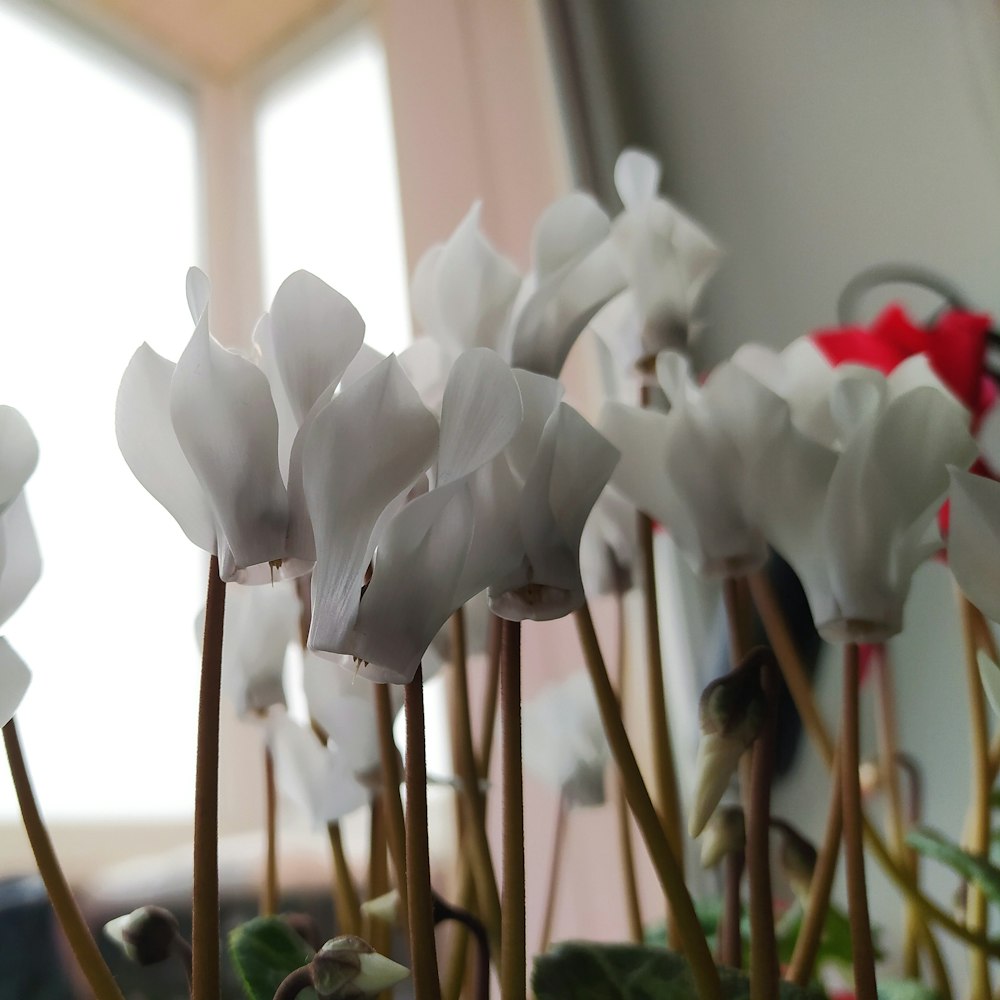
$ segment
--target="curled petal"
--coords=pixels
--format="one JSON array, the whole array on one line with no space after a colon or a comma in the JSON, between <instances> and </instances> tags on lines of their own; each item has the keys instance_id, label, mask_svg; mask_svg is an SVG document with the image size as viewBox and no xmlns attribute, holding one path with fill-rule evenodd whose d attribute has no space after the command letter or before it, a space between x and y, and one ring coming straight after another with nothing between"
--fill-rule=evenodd
<instances>
[{"instance_id":1,"label":"curled petal","mask_svg":"<svg viewBox=\"0 0 1000 1000\"><path fill-rule=\"evenodd\" d=\"M1000 484L984 477L953 468L951 472L950 504L951 510L948 543L948 561L956 580L967 597L982 613L995 622L1000 621Z\"/></svg>"},{"instance_id":2,"label":"curled petal","mask_svg":"<svg viewBox=\"0 0 1000 1000\"><path fill-rule=\"evenodd\" d=\"M170 387L170 413L179 443L210 501L220 535L225 538L236 571L279 562L284 558L288 525L288 502L278 463L278 419L267 378L253 363L218 344L209 334L204 314L179 360Z\"/></svg>"},{"instance_id":3,"label":"curled petal","mask_svg":"<svg viewBox=\"0 0 1000 1000\"><path fill-rule=\"evenodd\" d=\"M428 646L454 610L472 595L455 595L473 534L473 501L467 486L461 480L428 493L407 505L389 526L378 551L372 579L363 597L350 650L367 664L361 672L372 681L405 685L412 679Z\"/></svg>"},{"instance_id":4,"label":"curled petal","mask_svg":"<svg viewBox=\"0 0 1000 1000\"><path fill-rule=\"evenodd\" d=\"M440 413L444 392L452 363L452 356L440 343L428 336L417 339L399 354L399 362L407 376L413 384L423 402L432 412Z\"/></svg>"},{"instance_id":5,"label":"curled petal","mask_svg":"<svg viewBox=\"0 0 1000 1000\"><path fill-rule=\"evenodd\" d=\"M28 423L17 409L3 404L0 408L0 514L21 491L36 467L39 453L37 441Z\"/></svg>"},{"instance_id":6,"label":"curled petal","mask_svg":"<svg viewBox=\"0 0 1000 1000\"><path fill-rule=\"evenodd\" d=\"M204 271L197 267L190 267L186 276L186 290L187 302L192 321L197 324L208 310L211 291L210 281Z\"/></svg>"},{"instance_id":7,"label":"curled petal","mask_svg":"<svg viewBox=\"0 0 1000 1000\"><path fill-rule=\"evenodd\" d=\"M385 507L402 492L408 490L433 460L438 438L438 423L422 402L392 355L335 398L315 416L304 445L303 480L306 503L315 534L317 559L312 582L313 614L308 646L318 651L346 652L342 645L353 626L360 601L372 533Z\"/></svg>"},{"instance_id":8,"label":"curled petal","mask_svg":"<svg viewBox=\"0 0 1000 1000\"><path fill-rule=\"evenodd\" d=\"M14 715L24 696L30 683L31 675L29 669L5 639L0 638L0 726L5 726Z\"/></svg>"},{"instance_id":9,"label":"curled petal","mask_svg":"<svg viewBox=\"0 0 1000 1000\"><path fill-rule=\"evenodd\" d=\"M614 173L615 186L626 209L638 208L652 201L656 196L660 185L661 171L659 163L655 157L639 149L629 148L621 152L615 164Z\"/></svg>"},{"instance_id":10,"label":"curled petal","mask_svg":"<svg viewBox=\"0 0 1000 1000\"><path fill-rule=\"evenodd\" d=\"M300 424L326 389L336 386L363 343L365 324L358 311L348 299L310 272L298 270L284 280L275 295L270 312L275 354L282 381Z\"/></svg>"},{"instance_id":11,"label":"curled petal","mask_svg":"<svg viewBox=\"0 0 1000 1000\"><path fill-rule=\"evenodd\" d=\"M41 557L25 497L22 492L0 517L0 627L4 624L21 605L40 578L42 566Z\"/></svg>"},{"instance_id":12,"label":"curled petal","mask_svg":"<svg viewBox=\"0 0 1000 1000\"><path fill-rule=\"evenodd\" d=\"M386 356L368 344L363 344L343 374L340 385L344 390L373 369L376 365L385 360Z\"/></svg>"},{"instance_id":13,"label":"curled petal","mask_svg":"<svg viewBox=\"0 0 1000 1000\"><path fill-rule=\"evenodd\" d=\"M122 378L116 403L115 426L119 447L126 462L142 486L172 515L187 537L198 547L210 553L216 552L216 528L203 488L181 447L170 416L170 390L176 366L143 343L134 354Z\"/></svg>"},{"instance_id":14,"label":"curled petal","mask_svg":"<svg viewBox=\"0 0 1000 1000\"><path fill-rule=\"evenodd\" d=\"M653 410L642 410L614 401L608 401L602 409L597 428L621 453L621 460L612 474L611 481L615 488L640 511L664 524L670 517L670 509L665 504L670 486L666 471L666 452L665 443L669 417Z\"/></svg>"}]
</instances>

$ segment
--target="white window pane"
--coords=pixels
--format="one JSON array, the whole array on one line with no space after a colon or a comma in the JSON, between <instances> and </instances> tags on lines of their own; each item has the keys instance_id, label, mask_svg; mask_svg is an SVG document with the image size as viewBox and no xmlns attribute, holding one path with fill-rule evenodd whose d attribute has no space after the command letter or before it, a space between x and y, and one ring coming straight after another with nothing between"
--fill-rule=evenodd
<instances>
[{"instance_id":1,"label":"white window pane","mask_svg":"<svg viewBox=\"0 0 1000 1000\"><path fill-rule=\"evenodd\" d=\"M405 258L388 87L382 45L371 25L362 21L338 37L333 44L275 84L263 95L257 125L261 199L263 278L268 302L283 278L298 268L311 270L351 299L367 321L366 341L384 352L399 351L411 340Z\"/></svg>"},{"instance_id":2,"label":"white window pane","mask_svg":"<svg viewBox=\"0 0 1000 1000\"><path fill-rule=\"evenodd\" d=\"M89 819L188 815L191 809L198 664L192 622L203 586L199 557L167 514L138 485L119 454L113 431L117 383L134 349L144 340L171 359L177 357L191 331L184 295L184 273L197 254L195 140L192 112L181 94L73 34L0 5L0 278L4 309L0 359L0 400L23 411L39 438L42 459L27 489L45 564L42 581L6 628L6 635L34 671L34 680L18 716L39 798L48 817ZM0 768L0 820L17 815L13 791L4 768Z\"/></svg>"}]
</instances>

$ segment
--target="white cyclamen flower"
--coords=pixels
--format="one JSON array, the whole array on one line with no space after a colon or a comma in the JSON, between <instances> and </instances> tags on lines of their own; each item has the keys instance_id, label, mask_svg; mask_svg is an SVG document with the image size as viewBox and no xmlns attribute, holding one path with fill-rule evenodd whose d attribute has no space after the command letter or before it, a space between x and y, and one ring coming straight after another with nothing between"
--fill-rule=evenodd
<instances>
[{"instance_id":1,"label":"white cyclamen flower","mask_svg":"<svg viewBox=\"0 0 1000 1000\"><path fill-rule=\"evenodd\" d=\"M750 472L756 512L769 541L797 572L806 592L817 628L825 639L836 642L879 642L901 631L903 607L916 567L941 547L934 519L948 486L947 465L967 466L976 456L976 445L968 431L968 413L937 379L922 356L914 356L887 376L868 368L840 365L830 397L830 411L839 433L832 444L813 440L795 426L788 403L761 386L762 410L768 413L760 435L768 441Z\"/></svg>"},{"instance_id":2,"label":"white cyclamen flower","mask_svg":"<svg viewBox=\"0 0 1000 1000\"><path fill-rule=\"evenodd\" d=\"M219 557L221 577L229 581L260 583L307 572L315 556L301 488L300 439L306 435L316 411L327 402L362 343L365 323L349 301L314 276L300 270L284 281L256 334L262 364L271 369L269 375L250 359L221 346L208 331L209 289L203 273L193 268L188 275L188 301L196 329L176 366L144 344L137 350L123 376L116 406L116 430L122 454L139 481L173 516L192 542ZM290 455L281 451L276 400L297 430L283 435Z\"/></svg>"},{"instance_id":3,"label":"white cyclamen flower","mask_svg":"<svg viewBox=\"0 0 1000 1000\"><path fill-rule=\"evenodd\" d=\"M9 406L0 406L0 629L21 605L40 577L41 558L23 490L38 462L38 445L31 428L20 412ZM11 720L30 684L30 671L5 639L0 638L0 727Z\"/></svg>"},{"instance_id":4,"label":"white cyclamen flower","mask_svg":"<svg viewBox=\"0 0 1000 1000\"><path fill-rule=\"evenodd\" d=\"M605 775L610 754L593 691L586 673L576 673L565 680L547 687L524 705L524 762L527 769L560 793L568 806L599 806L605 802Z\"/></svg>"},{"instance_id":5,"label":"white cyclamen flower","mask_svg":"<svg viewBox=\"0 0 1000 1000\"><path fill-rule=\"evenodd\" d=\"M948 537L948 561L956 580L970 602L992 621L1000 623L1000 516L1000 483L988 478L958 469L951 469L949 532Z\"/></svg>"}]
</instances>

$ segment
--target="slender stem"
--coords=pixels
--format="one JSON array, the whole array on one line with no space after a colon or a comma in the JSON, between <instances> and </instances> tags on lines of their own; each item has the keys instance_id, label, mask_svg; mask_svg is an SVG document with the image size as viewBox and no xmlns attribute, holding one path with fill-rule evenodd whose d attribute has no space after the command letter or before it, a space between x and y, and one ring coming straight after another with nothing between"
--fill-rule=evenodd
<instances>
[{"instance_id":1,"label":"slender stem","mask_svg":"<svg viewBox=\"0 0 1000 1000\"><path fill-rule=\"evenodd\" d=\"M443 996L449 1000L460 1000L468 970L468 949L470 937L460 921L452 944L442 988ZM472 875L472 869L467 856L463 851L458 890L459 907L467 912L475 907L475 887ZM487 940L487 961L491 960L490 950ZM499 953L497 950L492 957L493 962L497 961Z\"/></svg>"},{"instance_id":2,"label":"slender stem","mask_svg":"<svg viewBox=\"0 0 1000 1000\"><path fill-rule=\"evenodd\" d=\"M501 916L500 901L487 832L485 803L481 787L472 734L466 654L466 642L463 610L459 608L451 618L453 659L452 672L452 727L456 773L461 785L460 796L465 818L465 841L475 883L477 900L494 949L499 944Z\"/></svg>"},{"instance_id":3,"label":"slender stem","mask_svg":"<svg viewBox=\"0 0 1000 1000\"><path fill-rule=\"evenodd\" d=\"M576 614L579 636L609 746L624 785L629 804L638 824L662 887L670 903L680 941L691 967L699 997L703 1000L719 1000L721 993L720 979L686 885L683 870L673 851L645 785L622 720L616 696L608 675L588 606L585 604Z\"/></svg>"},{"instance_id":4,"label":"slender stem","mask_svg":"<svg viewBox=\"0 0 1000 1000\"><path fill-rule=\"evenodd\" d=\"M332 890L334 907L340 934L358 934L360 927L360 900L343 844L339 822L334 821L327 824L327 828L333 866L333 875Z\"/></svg>"},{"instance_id":5,"label":"slender stem","mask_svg":"<svg viewBox=\"0 0 1000 1000\"><path fill-rule=\"evenodd\" d=\"M726 613L727 633L731 665L735 666L741 662L750 649L750 619L745 580L741 578L728 577L723 580L723 600Z\"/></svg>"},{"instance_id":6,"label":"slender stem","mask_svg":"<svg viewBox=\"0 0 1000 1000\"><path fill-rule=\"evenodd\" d=\"M614 798L617 822L623 885L630 938L636 943L642 943L644 936L643 921L637 885L630 816L624 786L620 778L616 774ZM620 592L616 595L618 679L618 700L621 715L624 723L626 716L628 669L629 664L624 595Z\"/></svg>"},{"instance_id":7,"label":"slender stem","mask_svg":"<svg viewBox=\"0 0 1000 1000\"><path fill-rule=\"evenodd\" d=\"M766 707L765 721L752 749L752 772L749 800L750 807L747 819L747 863L750 895L749 900L751 931L750 1000L771 1000L778 995L779 967L775 929L770 864L769 834L770 824L770 797L774 771L776 678L773 658L769 655L762 658L760 680Z\"/></svg>"},{"instance_id":8,"label":"slender stem","mask_svg":"<svg viewBox=\"0 0 1000 1000\"><path fill-rule=\"evenodd\" d=\"M723 907L718 937L719 960L721 964L737 969L741 969L743 953L741 930L742 907L741 902L741 886L745 864L745 852L741 850L728 852L723 860L723 876L724 884Z\"/></svg>"},{"instance_id":9,"label":"slender stem","mask_svg":"<svg viewBox=\"0 0 1000 1000\"><path fill-rule=\"evenodd\" d=\"M40 813L25 762L15 719L12 718L3 728L4 744L25 830L54 912L79 966L97 1000L122 1000L122 994L100 952L74 897L60 865L46 827Z\"/></svg>"},{"instance_id":10,"label":"slender stem","mask_svg":"<svg viewBox=\"0 0 1000 1000\"><path fill-rule=\"evenodd\" d=\"M274 760L269 746L265 745L264 755L265 797L266 804L265 811L266 846L265 878L263 882L260 909L262 915L272 915L277 912L279 899L277 859L277 794L276 790Z\"/></svg>"},{"instance_id":11,"label":"slender stem","mask_svg":"<svg viewBox=\"0 0 1000 1000\"><path fill-rule=\"evenodd\" d=\"M311 965L306 965L289 974L280 984L275 992L273 1000L295 1000L303 990L312 988L313 984L312 970Z\"/></svg>"},{"instance_id":12,"label":"slender stem","mask_svg":"<svg viewBox=\"0 0 1000 1000\"><path fill-rule=\"evenodd\" d=\"M209 568L198 719L195 802L192 937L193 969L192 1000L218 1000L220 993L220 949L218 859L218 770L223 631L226 585L220 578L218 559L212 555Z\"/></svg>"},{"instance_id":13,"label":"slender stem","mask_svg":"<svg viewBox=\"0 0 1000 1000\"><path fill-rule=\"evenodd\" d=\"M889 843L898 865L912 875L915 882L914 853L908 847L905 840L907 825L904 815L897 763L899 752L898 729L895 710L895 698L892 665L888 649L884 648L876 663L875 674L878 710L876 714L880 768L886 784L889 822ZM915 980L919 975L918 927L912 904L904 899L902 964L904 977Z\"/></svg>"},{"instance_id":14,"label":"slender stem","mask_svg":"<svg viewBox=\"0 0 1000 1000\"><path fill-rule=\"evenodd\" d=\"M990 841L990 783L988 722L985 698L978 666L975 615L968 600L959 592L959 606L964 644L970 715L970 734L972 757L972 810L973 820L967 845L972 853L984 855L988 852ZM978 948L970 951L970 994L973 1000L987 1000L992 996L987 955ZM976 885L969 883L967 889L966 927L975 932L986 931L988 918L986 897Z\"/></svg>"},{"instance_id":15,"label":"slender stem","mask_svg":"<svg viewBox=\"0 0 1000 1000\"><path fill-rule=\"evenodd\" d=\"M445 920L454 920L466 929L477 942L477 960L474 989L475 1000L489 1000L490 970L490 950L487 931L482 922L466 909L449 904L435 893L434 902L435 924Z\"/></svg>"},{"instance_id":16,"label":"slender stem","mask_svg":"<svg viewBox=\"0 0 1000 1000\"><path fill-rule=\"evenodd\" d=\"M802 923L786 975L787 980L805 988L812 978L829 907L832 886L839 856L843 827L843 799L841 787L841 770L838 762L834 767L831 784L831 794L824 837L809 888L809 892Z\"/></svg>"},{"instance_id":17,"label":"slender stem","mask_svg":"<svg viewBox=\"0 0 1000 1000\"><path fill-rule=\"evenodd\" d=\"M433 922L428 833L426 756L422 666L418 668L413 680L405 686L406 740L406 854L410 945L414 994L421 1000L441 1000Z\"/></svg>"},{"instance_id":18,"label":"slender stem","mask_svg":"<svg viewBox=\"0 0 1000 1000\"><path fill-rule=\"evenodd\" d=\"M554 830L549 882L547 890L539 950L539 954L544 954L550 946L561 873L567 822L570 808L564 795L560 798Z\"/></svg>"},{"instance_id":19,"label":"slender stem","mask_svg":"<svg viewBox=\"0 0 1000 1000\"><path fill-rule=\"evenodd\" d=\"M663 820L673 853L683 866L683 838L680 806L675 764L667 711L657 600L652 521L646 516L640 513L638 534L643 576L643 597L646 637L647 694L650 714L650 729L653 752L653 775L657 806Z\"/></svg>"},{"instance_id":20,"label":"slender stem","mask_svg":"<svg viewBox=\"0 0 1000 1000\"><path fill-rule=\"evenodd\" d=\"M856 644L848 643L844 650L843 689L843 740L841 748L841 789L843 800L843 830L856 1000L877 1000L874 953L868 905L863 852L861 796L859 777L859 746L860 742L859 711L859 651Z\"/></svg>"},{"instance_id":21,"label":"slender stem","mask_svg":"<svg viewBox=\"0 0 1000 1000\"><path fill-rule=\"evenodd\" d=\"M483 703L483 711L478 758L480 776L484 779L488 777L492 753L499 694L501 654L503 627L503 620L491 613L490 617L487 648L487 660L488 664L487 683Z\"/></svg>"},{"instance_id":22,"label":"slender stem","mask_svg":"<svg viewBox=\"0 0 1000 1000\"><path fill-rule=\"evenodd\" d=\"M399 893L402 912L407 914L406 844L405 823L400 792L400 760L392 732L393 722L391 692L387 684L375 684L375 707L382 771L382 792L385 805L385 815L389 848L396 876L396 885Z\"/></svg>"},{"instance_id":23,"label":"slender stem","mask_svg":"<svg viewBox=\"0 0 1000 1000\"><path fill-rule=\"evenodd\" d=\"M526 1000L526 940L524 816L521 732L521 622L504 621L503 628L500 687L500 701L503 813L503 868L500 979L502 1000Z\"/></svg>"},{"instance_id":24,"label":"slender stem","mask_svg":"<svg viewBox=\"0 0 1000 1000\"><path fill-rule=\"evenodd\" d=\"M763 574L756 574L750 577L751 592L790 693L806 731L827 767L832 773L834 762L834 743L815 703L808 679L770 583ZM923 894L907 873L896 864L884 842L866 818L862 816L864 832L867 844L886 875L903 894L913 902L922 925L922 936L926 942L927 920L932 920L958 939L985 949L990 956L1000 957L1000 940L989 939L983 934L970 931Z\"/></svg>"},{"instance_id":25,"label":"slender stem","mask_svg":"<svg viewBox=\"0 0 1000 1000\"><path fill-rule=\"evenodd\" d=\"M368 870L368 899L375 899L385 894L389 889L387 843L387 834L382 796L374 796L370 803L369 849ZM359 922L361 936L380 954L387 954L390 947L390 928L382 921L364 921L359 912ZM391 997L391 991L384 991L379 997Z\"/></svg>"},{"instance_id":26,"label":"slender stem","mask_svg":"<svg viewBox=\"0 0 1000 1000\"><path fill-rule=\"evenodd\" d=\"M190 992L192 984L192 977L193 973L192 962L192 952L190 943L178 932L174 937L172 947L172 951L181 963L184 970L187 983Z\"/></svg>"}]
</instances>

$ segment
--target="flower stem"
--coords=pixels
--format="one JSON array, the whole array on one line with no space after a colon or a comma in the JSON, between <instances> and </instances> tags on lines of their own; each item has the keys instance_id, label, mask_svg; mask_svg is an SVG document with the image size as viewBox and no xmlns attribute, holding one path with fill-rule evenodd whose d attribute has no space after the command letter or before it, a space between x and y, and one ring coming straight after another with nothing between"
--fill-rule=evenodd
<instances>
[{"instance_id":1,"label":"flower stem","mask_svg":"<svg viewBox=\"0 0 1000 1000\"><path fill-rule=\"evenodd\" d=\"M269 746L265 745L264 755L266 852L265 873L260 906L261 914L267 916L277 912L279 899L277 861L277 797L275 781L274 759Z\"/></svg>"},{"instance_id":2,"label":"flower stem","mask_svg":"<svg viewBox=\"0 0 1000 1000\"><path fill-rule=\"evenodd\" d=\"M476 916L463 908L449 904L435 893L434 900L435 924L447 920L454 920L464 927L475 940L477 945L477 958L474 991L475 1000L489 1000L490 970L490 950L486 928Z\"/></svg>"},{"instance_id":3,"label":"flower stem","mask_svg":"<svg viewBox=\"0 0 1000 1000\"><path fill-rule=\"evenodd\" d=\"M581 643L608 743L625 788L629 804L638 824L662 887L669 901L681 944L691 967L700 1000L721 1000L720 979L686 885L683 871L667 837L645 785L621 717L618 702L608 675L588 606L584 604L575 614Z\"/></svg>"},{"instance_id":4,"label":"flower stem","mask_svg":"<svg viewBox=\"0 0 1000 1000\"><path fill-rule=\"evenodd\" d=\"M122 1000L122 994L100 952L75 899L60 865L46 827L40 813L25 762L15 719L12 718L3 728L4 744L25 830L53 910L81 970L95 996L100 1000Z\"/></svg>"},{"instance_id":5,"label":"flower stem","mask_svg":"<svg viewBox=\"0 0 1000 1000\"><path fill-rule=\"evenodd\" d=\"M358 934L360 927L360 901L351 870L345 854L339 822L334 821L327 824L328 838L331 850L333 873L332 890L334 909L340 934Z\"/></svg>"},{"instance_id":6,"label":"flower stem","mask_svg":"<svg viewBox=\"0 0 1000 1000\"><path fill-rule=\"evenodd\" d=\"M719 945L718 950L720 964L737 969L741 969L743 954L741 928L741 886L745 865L745 852L741 850L727 852L723 862L723 906L718 937Z\"/></svg>"},{"instance_id":7,"label":"flower stem","mask_svg":"<svg viewBox=\"0 0 1000 1000\"><path fill-rule=\"evenodd\" d=\"M389 891L387 837L383 798L375 795L370 802L369 851L368 866L368 899L376 899ZM382 921L364 921L359 908L358 919L359 933L379 954L387 954L390 949L390 928ZM385 998L391 995L391 991L385 991L379 996Z\"/></svg>"},{"instance_id":8,"label":"flower stem","mask_svg":"<svg viewBox=\"0 0 1000 1000\"><path fill-rule=\"evenodd\" d=\"M843 830L843 800L839 762L835 762L831 782L831 794L824 837L810 884L808 898L802 923L786 975L787 980L805 988L812 978L829 907L832 886L838 860Z\"/></svg>"},{"instance_id":9,"label":"flower stem","mask_svg":"<svg viewBox=\"0 0 1000 1000\"><path fill-rule=\"evenodd\" d=\"M374 695L382 773L382 785L389 849L396 875L396 881L402 913L407 914L406 840L404 815L400 793L400 761L392 730L393 722L390 686L376 683Z\"/></svg>"},{"instance_id":10,"label":"flower stem","mask_svg":"<svg viewBox=\"0 0 1000 1000\"><path fill-rule=\"evenodd\" d=\"M983 688L978 666L975 615L968 600L960 593L958 598L964 644L970 715L970 733L972 756L972 808L973 822L969 831L967 847L973 854L986 855L990 844L990 800L991 786L989 760L989 739L987 713ZM987 955L979 949L972 949L970 955L970 995L973 1000L987 1000L992 996ZM974 932L986 932L988 919L986 898L977 886L969 883L965 925Z\"/></svg>"},{"instance_id":11,"label":"flower stem","mask_svg":"<svg viewBox=\"0 0 1000 1000\"><path fill-rule=\"evenodd\" d=\"M630 938L636 943L642 943L644 936L643 922L636 878L630 815L624 787L620 777L615 775L615 805L622 873L622 880ZM628 661L628 650L624 595L619 592L616 596L617 625L618 697L620 712L624 723L627 703Z\"/></svg>"},{"instance_id":12,"label":"flower stem","mask_svg":"<svg viewBox=\"0 0 1000 1000\"><path fill-rule=\"evenodd\" d=\"M499 694L503 620L491 614L489 620L489 627L487 647L487 656L488 668L486 691L484 696L482 722L478 758L480 776L485 779L488 777L492 755Z\"/></svg>"},{"instance_id":13,"label":"flower stem","mask_svg":"<svg viewBox=\"0 0 1000 1000\"><path fill-rule=\"evenodd\" d=\"M192 1000L218 1000L220 993L220 949L218 859L218 775L221 673L226 584L220 579L218 558L212 555L209 566L199 703L195 790L192 936Z\"/></svg>"},{"instance_id":14,"label":"flower stem","mask_svg":"<svg viewBox=\"0 0 1000 1000\"><path fill-rule=\"evenodd\" d=\"M500 979L502 1000L526 1000L526 938L524 816L521 729L521 622L504 621L501 649L500 698L503 811L503 874Z\"/></svg>"},{"instance_id":15,"label":"flower stem","mask_svg":"<svg viewBox=\"0 0 1000 1000\"><path fill-rule=\"evenodd\" d=\"M551 941L552 930L562 868L562 861L569 807L564 795L560 797L554 830L549 882L547 890L539 950L539 954L545 954Z\"/></svg>"},{"instance_id":16,"label":"flower stem","mask_svg":"<svg viewBox=\"0 0 1000 1000\"><path fill-rule=\"evenodd\" d=\"M475 884L476 898L489 933L491 946L496 949L500 940L501 907L486 826L485 802L481 788L472 735L467 667L465 627L463 609L458 609L451 618L453 660L452 669L452 693L454 749L456 773L461 784L460 799L464 807L468 852Z\"/></svg>"},{"instance_id":17,"label":"flower stem","mask_svg":"<svg viewBox=\"0 0 1000 1000\"><path fill-rule=\"evenodd\" d=\"M289 974L279 985L272 1000L295 1000L304 990L312 988L313 984L312 968L311 964L302 967Z\"/></svg>"},{"instance_id":18,"label":"flower stem","mask_svg":"<svg viewBox=\"0 0 1000 1000\"><path fill-rule=\"evenodd\" d=\"M433 902L431 888L428 834L426 756L422 666L418 668L414 678L405 687L406 739L406 856L410 945L414 994L420 1000L441 1000L433 920Z\"/></svg>"},{"instance_id":19,"label":"flower stem","mask_svg":"<svg viewBox=\"0 0 1000 1000\"><path fill-rule=\"evenodd\" d=\"M776 673L773 659L770 654L761 658L760 682L766 706L763 727L753 746L747 829L747 864L750 895L749 902L751 930L750 991L751 1000L771 1000L778 995L779 968L775 930L770 864L769 832L770 828L770 796L774 770L776 707Z\"/></svg>"},{"instance_id":20,"label":"flower stem","mask_svg":"<svg viewBox=\"0 0 1000 1000\"><path fill-rule=\"evenodd\" d=\"M843 687L843 738L840 756L844 843L856 1000L877 1000L874 954L864 867L861 798L859 775L859 691L860 679L858 646L854 643L847 643L844 650Z\"/></svg>"},{"instance_id":21,"label":"flower stem","mask_svg":"<svg viewBox=\"0 0 1000 1000\"><path fill-rule=\"evenodd\" d=\"M652 521L648 516L639 513L638 541L642 562L643 597L646 637L647 694L650 714L650 729L653 752L653 772L656 802L674 856L683 868L683 838L677 778L667 711L658 613Z\"/></svg>"}]
</instances>

